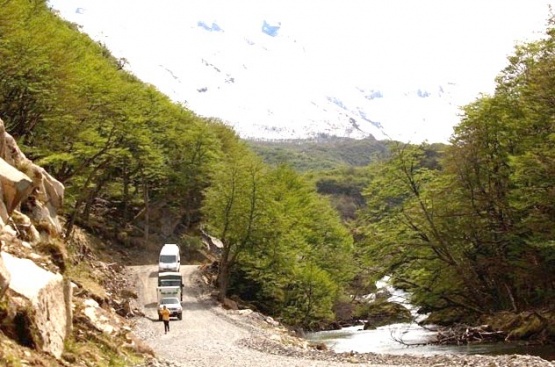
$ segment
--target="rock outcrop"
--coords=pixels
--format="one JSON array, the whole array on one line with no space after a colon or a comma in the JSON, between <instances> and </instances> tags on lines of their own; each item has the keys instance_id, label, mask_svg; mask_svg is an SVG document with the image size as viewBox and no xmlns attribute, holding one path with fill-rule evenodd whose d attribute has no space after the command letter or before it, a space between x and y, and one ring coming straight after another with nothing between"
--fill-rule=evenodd
<instances>
[{"instance_id":1,"label":"rock outcrop","mask_svg":"<svg viewBox=\"0 0 555 367\"><path fill-rule=\"evenodd\" d=\"M6 132L3 122L0 118L0 163L0 169L6 169L6 171L0 170L0 178L3 191L3 201L9 216L20 203L25 201L31 212L30 217L37 224L47 224L53 235L60 235L62 231L57 215L57 211L63 204L64 186L41 167L35 164L25 156L18 146L14 138Z\"/></svg>"},{"instance_id":2,"label":"rock outcrop","mask_svg":"<svg viewBox=\"0 0 555 367\"><path fill-rule=\"evenodd\" d=\"M35 347L58 358L62 355L65 339L71 331L71 287L62 274L63 266L49 262L33 251L33 246L40 244L53 244L62 240L62 229L56 213L63 203L64 186L41 167L35 164L22 153L13 137L5 131L4 122L0 121L0 300L9 294L4 311L0 310L3 317L7 319L0 326L1 331L8 335L12 335L21 344ZM48 269L44 266L45 262L51 265Z\"/></svg>"},{"instance_id":3,"label":"rock outcrop","mask_svg":"<svg viewBox=\"0 0 555 367\"><path fill-rule=\"evenodd\" d=\"M9 284L10 284L11 276L4 264L4 262L2 257L0 254L0 299L2 298L8 288ZM0 243L0 251L1 249L1 241Z\"/></svg>"},{"instance_id":4,"label":"rock outcrop","mask_svg":"<svg viewBox=\"0 0 555 367\"><path fill-rule=\"evenodd\" d=\"M4 227L8 222L10 216L23 199L29 196L33 187L33 182L29 177L9 164L4 160L0 158L0 196L2 199L0 202L0 226Z\"/></svg>"},{"instance_id":5,"label":"rock outcrop","mask_svg":"<svg viewBox=\"0 0 555 367\"><path fill-rule=\"evenodd\" d=\"M35 329L30 333L33 337L32 344L58 358L62 355L65 339L70 330L71 318L67 305L71 295L62 275L58 273L52 273L40 267L30 260L17 258L7 253L2 253L6 267L12 276L10 288L16 294L29 302L33 310L31 324Z\"/></svg>"}]
</instances>

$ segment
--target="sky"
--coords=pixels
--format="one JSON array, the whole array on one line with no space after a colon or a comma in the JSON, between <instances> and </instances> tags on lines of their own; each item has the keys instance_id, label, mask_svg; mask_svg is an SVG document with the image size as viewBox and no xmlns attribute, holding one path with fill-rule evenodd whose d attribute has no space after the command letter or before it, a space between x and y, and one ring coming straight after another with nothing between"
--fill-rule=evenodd
<instances>
[{"instance_id":1,"label":"sky","mask_svg":"<svg viewBox=\"0 0 555 367\"><path fill-rule=\"evenodd\" d=\"M49 4L65 18L83 25L83 30L97 40L104 42L116 57L126 57L133 70L141 79L159 86L161 90L180 94L175 85L165 88L154 67L162 65L174 72L181 72L189 85L204 85L208 82L190 57L190 52L210 54L236 66L226 72L240 76L247 59L257 75L265 75L264 80L244 78L244 91L253 90L253 94L240 95L252 101L253 109L267 102L259 92L262 81L265 88L271 86L273 98L288 99L289 107L295 109L295 103L320 91L335 91L371 82L374 87L400 91L426 86L450 83L458 85L456 104L468 104L481 93L493 93L495 77L507 63L507 57L512 54L516 44L540 38L544 33L549 12L548 4L554 4L555 0L386 0L235 0L50 0ZM199 20L210 26L214 22L225 31L225 37L219 37L217 45L207 32L199 33ZM260 29L262 20L279 27L278 37L269 42ZM271 60L264 53L252 51L238 52L246 40L272 50ZM420 132L421 138L446 140L447 130L436 136L437 131L432 124L429 132ZM202 105L199 99L197 105L203 114L210 114L209 109L225 108L212 102ZM296 96L290 96L292 82L297 85ZM186 100L194 105L194 96L188 95ZM240 118L241 112L235 108L236 118Z\"/></svg>"}]
</instances>

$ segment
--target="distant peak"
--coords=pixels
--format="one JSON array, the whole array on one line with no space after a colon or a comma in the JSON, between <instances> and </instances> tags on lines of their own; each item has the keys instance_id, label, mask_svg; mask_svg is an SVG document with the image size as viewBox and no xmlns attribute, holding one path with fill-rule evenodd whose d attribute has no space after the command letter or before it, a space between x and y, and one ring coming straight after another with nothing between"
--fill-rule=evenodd
<instances>
[{"instance_id":1,"label":"distant peak","mask_svg":"<svg viewBox=\"0 0 555 367\"><path fill-rule=\"evenodd\" d=\"M223 31L219 26L218 24L214 22L210 25L202 21L198 21L197 26L202 28L210 32L221 32Z\"/></svg>"},{"instance_id":2,"label":"distant peak","mask_svg":"<svg viewBox=\"0 0 555 367\"><path fill-rule=\"evenodd\" d=\"M264 20L263 22L262 31L264 33L270 36L274 37L278 35L278 32L281 27L281 22L277 22L277 24L273 25Z\"/></svg>"}]
</instances>

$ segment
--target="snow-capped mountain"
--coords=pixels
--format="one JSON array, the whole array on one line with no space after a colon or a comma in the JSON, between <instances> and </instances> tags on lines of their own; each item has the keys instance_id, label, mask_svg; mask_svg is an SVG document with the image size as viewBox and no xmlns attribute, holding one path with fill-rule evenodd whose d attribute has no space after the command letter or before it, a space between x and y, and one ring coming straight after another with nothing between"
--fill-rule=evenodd
<instances>
[{"instance_id":1,"label":"snow-capped mountain","mask_svg":"<svg viewBox=\"0 0 555 367\"><path fill-rule=\"evenodd\" d=\"M432 76L429 60L409 51L397 54L398 64L391 68L375 40L365 36L362 43L353 47L338 38L346 34L316 28L310 33L291 22L287 23L271 14L248 14L239 19L236 15L226 17L224 8L218 15L211 12L193 12L193 1L180 8L177 0L167 1L164 15L159 6L140 8L136 1L120 0L109 5L101 0L51 0L50 4L63 17L82 26L82 30L108 47L116 57L126 58L128 70L199 115L218 118L230 125L244 138L274 139L306 138L323 134L359 138L372 135L378 139L391 139L414 142L446 142L459 118L459 106L468 103L479 91L462 88L459 82L444 73L443 77ZM323 27L327 24L310 23L315 27ZM412 67L420 62L421 69ZM100 2L106 6L101 11ZM153 23L154 18L163 20Z\"/></svg>"},{"instance_id":2,"label":"snow-capped mountain","mask_svg":"<svg viewBox=\"0 0 555 367\"><path fill-rule=\"evenodd\" d=\"M156 85L160 90L202 116L216 117L231 125L244 138L274 139L307 138L322 134L359 138L372 135L378 139L390 138L418 142L429 138L431 130L435 133L434 140L445 141L457 120L456 85L451 83L423 85L419 88L399 90L368 81L349 84L341 80L328 80L313 70L307 48L290 36L281 34L279 23L273 24L261 19L259 32L248 35L227 34L223 27L214 22L197 21L196 27L189 30L192 38L205 45L209 45L185 60L177 57L165 60L141 74L142 79ZM134 70L132 60L129 68Z\"/></svg>"}]
</instances>

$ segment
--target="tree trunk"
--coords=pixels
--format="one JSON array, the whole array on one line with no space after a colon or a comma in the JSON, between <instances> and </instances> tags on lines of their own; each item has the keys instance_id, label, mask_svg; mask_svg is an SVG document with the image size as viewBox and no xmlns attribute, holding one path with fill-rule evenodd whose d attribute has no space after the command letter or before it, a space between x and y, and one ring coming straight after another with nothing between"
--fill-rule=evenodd
<instances>
[{"instance_id":1,"label":"tree trunk","mask_svg":"<svg viewBox=\"0 0 555 367\"><path fill-rule=\"evenodd\" d=\"M79 209L84 201L87 199L88 195L91 195L87 191L87 187L88 187L98 171L108 164L109 160L106 160L93 169L92 171L88 176L82 188L82 193L77 200L74 206L74 209L69 221L67 222L66 227L66 231L65 235L68 239L71 236L73 228L75 224L79 211Z\"/></svg>"},{"instance_id":2,"label":"tree trunk","mask_svg":"<svg viewBox=\"0 0 555 367\"><path fill-rule=\"evenodd\" d=\"M129 184L130 186L129 173L127 167L127 161L125 158L122 165L123 187L123 201L121 225L125 227L128 221L129 211Z\"/></svg>"},{"instance_id":3,"label":"tree trunk","mask_svg":"<svg viewBox=\"0 0 555 367\"><path fill-rule=\"evenodd\" d=\"M148 184L146 180L147 179L144 179L143 190L145 210L145 217L144 234L144 238L145 246L148 242L149 238L149 205Z\"/></svg>"},{"instance_id":4,"label":"tree trunk","mask_svg":"<svg viewBox=\"0 0 555 367\"><path fill-rule=\"evenodd\" d=\"M218 298L220 302L224 301L227 295L231 267L231 263L230 256L231 250L230 245L224 242L224 246L219 265L217 282L219 291Z\"/></svg>"},{"instance_id":5,"label":"tree trunk","mask_svg":"<svg viewBox=\"0 0 555 367\"><path fill-rule=\"evenodd\" d=\"M227 261L221 261L220 263L217 282L218 282L218 290L219 288L218 299L221 303L222 302L224 301L227 295L227 292L229 284L229 267L227 263Z\"/></svg>"}]
</instances>

